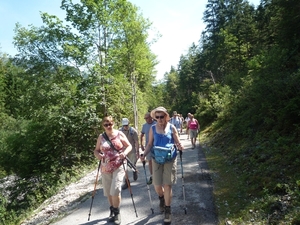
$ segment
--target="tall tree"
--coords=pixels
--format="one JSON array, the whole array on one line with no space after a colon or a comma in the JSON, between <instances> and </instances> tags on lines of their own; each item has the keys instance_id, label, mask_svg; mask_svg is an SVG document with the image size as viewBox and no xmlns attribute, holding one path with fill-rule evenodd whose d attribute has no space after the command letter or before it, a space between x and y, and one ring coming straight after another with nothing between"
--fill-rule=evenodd
<instances>
[{"instance_id":1,"label":"tall tree","mask_svg":"<svg viewBox=\"0 0 300 225\"><path fill-rule=\"evenodd\" d=\"M0 156L1 165L5 165L6 170L17 175L21 178L20 182L27 183L29 189L26 196L21 201L25 206L32 193L32 200L37 200L35 193L40 193L46 197L47 189L47 183L58 184L62 178L59 174L64 173L63 177L68 178L68 173L72 173L74 168L92 162L91 151L95 143L93 138L100 133L99 126L102 117L106 112L116 117L116 122L123 116L134 117L132 102L134 96L136 104L144 104L143 99L136 98L142 88L146 90L151 84L155 59L146 41L149 23L137 14L135 7L125 0L83 0L79 3L74 4L71 0L63 0L61 6L66 12L66 21L61 20L55 16L45 13L41 14L44 25L40 27L30 26L26 28L16 25L14 43L20 53L14 59L20 70L5 78L15 78L22 85L18 86L21 94L15 100L17 108L15 117L22 118L23 126L7 139L8 146ZM21 188L10 196L15 200L13 204L17 207L19 199L13 197L25 190ZM38 181L40 185L30 185L32 179ZM10 87L14 87L13 82L8 82ZM14 105L10 103L10 110ZM136 112L140 105L136 105Z\"/></svg>"}]
</instances>

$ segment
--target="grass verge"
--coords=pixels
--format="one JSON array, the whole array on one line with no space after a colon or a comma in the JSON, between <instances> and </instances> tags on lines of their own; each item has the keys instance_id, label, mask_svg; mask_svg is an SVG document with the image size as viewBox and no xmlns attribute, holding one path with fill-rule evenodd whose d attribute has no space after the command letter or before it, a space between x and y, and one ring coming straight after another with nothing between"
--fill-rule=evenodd
<instances>
[{"instance_id":1,"label":"grass verge","mask_svg":"<svg viewBox=\"0 0 300 225\"><path fill-rule=\"evenodd\" d=\"M209 167L212 172L212 176L214 183L214 195L216 207L218 213L220 224L229 224L236 225L253 224L300 225L300 212L299 195L300 197L299 185L295 187L290 183L285 183L271 184L275 187L272 189L269 188L272 178L267 169L263 170L259 170L259 175L256 180L252 172L246 170L255 170L259 165L254 161L252 162L253 168L241 164L234 161L232 156L228 152L233 153L233 151L239 152L239 148L247 148L247 143L238 143L234 146L224 146L229 143L222 138L212 139L212 135L208 136L208 132L203 131L201 135L201 142L207 161Z\"/></svg>"}]
</instances>

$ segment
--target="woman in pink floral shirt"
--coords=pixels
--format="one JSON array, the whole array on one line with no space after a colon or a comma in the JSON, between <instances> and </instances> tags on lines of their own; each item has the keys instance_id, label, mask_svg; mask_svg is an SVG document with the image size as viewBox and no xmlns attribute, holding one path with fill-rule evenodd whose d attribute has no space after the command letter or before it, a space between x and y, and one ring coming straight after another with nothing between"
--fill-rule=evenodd
<instances>
[{"instance_id":1,"label":"woman in pink floral shirt","mask_svg":"<svg viewBox=\"0 0 300 225\"><path fill-rule=\"evenodd\" d=\"M103 134L99 134L94 152L95 157L101 161L101 166L102 180L104 196L106 196L110 205L110 214L108 220L117 224L121 224L120 208L121 198L121 188L123 180L125 175L125 171L123 165L126 167L126 162L125 158L132 149L132 147L124 133L118 130L114 129L114 122L112 116L108 116L103 118L102 123L106 134L114 146L116 150L112 149L110 145L103 136Z\"/></svg>"}]
</instances>

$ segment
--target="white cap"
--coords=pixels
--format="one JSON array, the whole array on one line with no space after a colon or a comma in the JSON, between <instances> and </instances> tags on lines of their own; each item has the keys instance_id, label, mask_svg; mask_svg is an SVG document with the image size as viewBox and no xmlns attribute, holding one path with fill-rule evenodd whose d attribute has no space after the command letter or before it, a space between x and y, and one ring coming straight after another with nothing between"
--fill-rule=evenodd
<instances>
[{"instance_id":1,"label":"white cap","mask_svg":"<svg viewBox=\"0 0 300 225\"><path fill-rule=\"evenodd\" d=\"M127 125L129 125L129 121L128 118L122 118L122 126Z\"/></svg>"}]
</instances>

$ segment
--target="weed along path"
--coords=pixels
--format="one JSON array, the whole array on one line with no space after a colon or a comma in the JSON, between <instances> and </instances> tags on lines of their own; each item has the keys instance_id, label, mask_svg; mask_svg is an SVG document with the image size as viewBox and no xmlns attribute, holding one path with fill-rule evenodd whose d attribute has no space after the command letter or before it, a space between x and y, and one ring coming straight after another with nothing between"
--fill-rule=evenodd
<instances>
[{"instance_id":1,"label":"weed along path","mask_svg":"<svg viewBox=\"0 0 300 225\"><path fill-rule=\"evenodd\" d=\"M211 177L206 162L204 154L199 145L193 150L189 139L187 141L187 135L181 135L180 138L185 148L182 155L182 163L183 167L181 165L180 157L178 155L177 164L177 183L173 186L172 217L172 224L183 225L217 225L218 221L213 200L213 187ZM138 180L133 182L131 170L128 175L131 181L132 193L136 209L136 211L133 206L131 195L128 189L122 191L122 200L121 209L122 225L143 225L147 224L152 225L163 224L163 215L159 211L159 201L152 184L150 187L150 191L153 204L154 213L152 214L151 206L146 183L144 170L141 161L136 164L139 171ZM101 179L97 188L97 192L94 197L93 205L89 222L88 217L92 199L91 195L94 187L94 183L89 185L90 190L84 201L82 201L71 210L61 220L50 223L53 225L89 225L112 224L106 221L109 214L107 199L103 195L103 191L101 187ZM146 166L147 177L149 175L148 164ZM183 182L182 181L182 168L183 168ZM139 215L136 218L136 212Z\"/></svg>"}]
</instances>

